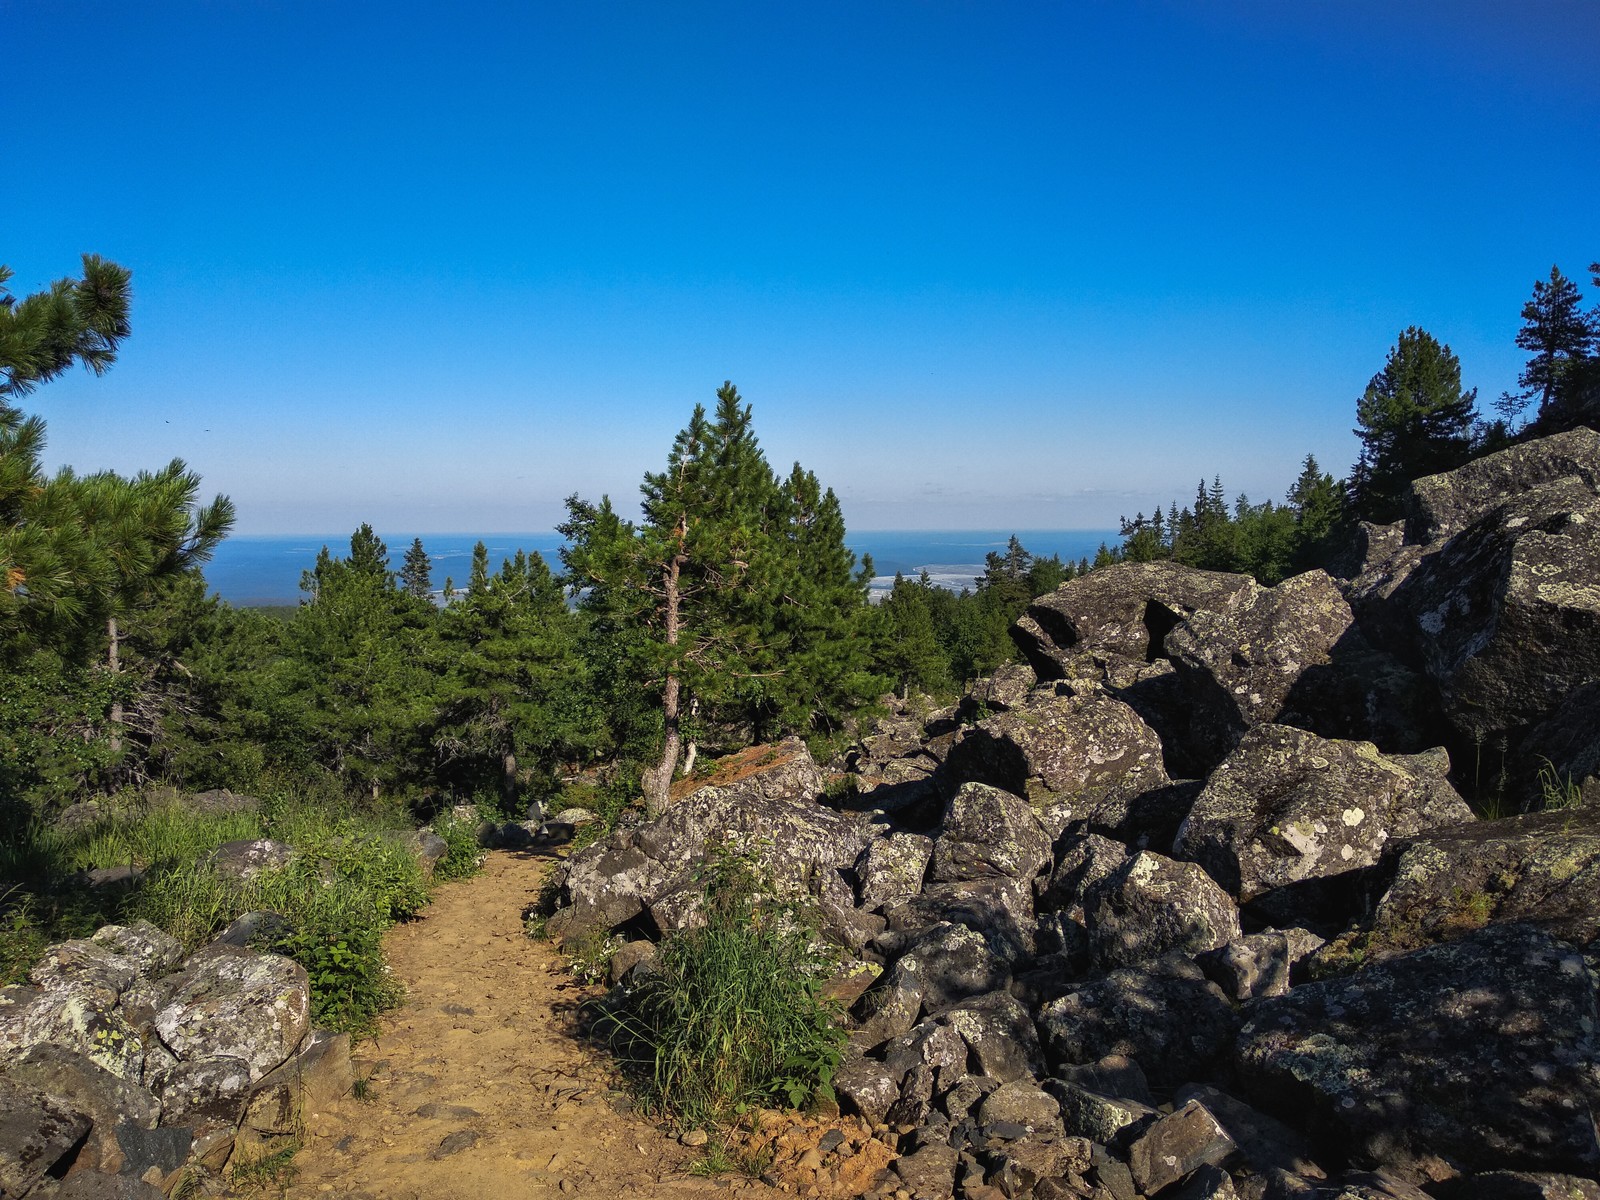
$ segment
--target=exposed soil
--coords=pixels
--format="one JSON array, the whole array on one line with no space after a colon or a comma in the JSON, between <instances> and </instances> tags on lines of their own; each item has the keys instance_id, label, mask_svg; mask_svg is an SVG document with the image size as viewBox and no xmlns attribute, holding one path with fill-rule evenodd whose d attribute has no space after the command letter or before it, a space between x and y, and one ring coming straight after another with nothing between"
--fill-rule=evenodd
<instances>
[{"instance_id":1,"label":"exposed soil","mask_svg":"<svg viewBox=\"0 0 1600 1200\"><path fill-rule=\"evenodd\" d=\"M583 1197L782 1195L743 1175L708 1179L688 1173L700 1155L628 1108L602 1056L575 1036L575 1009L590 992L576 984L550 946L524 936L521 913L534 901L550 860L523 853L494 852L478 877L441 886L420 919L394 928L385 938L389 962L408 992L405 1004L384 1019L379 1037L356 1049L356 1078L367 1080L364 1099L350 1095L325 1111L305 1113L306 1137L285 1197L345 1197L351 1200L487 1200L550 1194Z\"/></svg>"}]
</instances>

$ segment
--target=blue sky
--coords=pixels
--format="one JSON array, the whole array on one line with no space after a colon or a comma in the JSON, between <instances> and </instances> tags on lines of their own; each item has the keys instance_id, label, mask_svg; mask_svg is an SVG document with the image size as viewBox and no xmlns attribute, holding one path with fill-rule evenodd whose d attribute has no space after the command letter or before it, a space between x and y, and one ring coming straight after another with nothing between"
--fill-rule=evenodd
<instances>
[{"instance_id":1,"label":"blue sky","mask_svg":"<svg viewBox=\"0 0 1600 1200\"><path fill-rule=\"evenodd\" d=\"M61 379L29 400L51 423L50 463L131 471L181 456L239 505L239 532L523 530L553 526L569 492L632 502L694 406L731 378L754 407L760 440L780 471L797 458L839 492L852 528L1094 528L1192 491L1201 474L1258 499L1281 496L1309 451L1338 475L1354 460L1353 403L1402 328L1417 323L1452 345L1485 403L1516 381L1519 306L1554 262L1583 285L1600 250L1600 4L1447 2L1079 3L352 3L0 0L6 71L0 254L28 292L98 251L134 269L134 334L109 376Z\"/></svg>"}]
</instances>

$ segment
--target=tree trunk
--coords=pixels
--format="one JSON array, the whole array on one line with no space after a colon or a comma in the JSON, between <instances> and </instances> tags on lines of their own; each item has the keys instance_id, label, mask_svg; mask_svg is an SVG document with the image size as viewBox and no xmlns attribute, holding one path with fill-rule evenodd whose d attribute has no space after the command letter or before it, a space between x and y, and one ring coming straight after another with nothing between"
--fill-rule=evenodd
<instances>
[{"instance_id":1,"label":"tree trunk","mask_svg":"<svg viewBox=\"0 0 1600 1200\"><path fill-rule=\"evenodd\" d=\"M656 767L647 773L643 782L647 813L653 820L667 805L681 747L680 719L681 681L675 666L669 666L663 693L664 741L661 757ZM665 637L667 646L675 648L679 642L680 602L679 583L680 573L685 557L680 551L669 560L664 575ZM680 525L680 548L684 528Z\"/></svg>"},{"instance_id":2,"label":"tree trunk","mask_svg":"<svg viewBox=\"0 0 1600 1200\"><path fill-rule=\"evenodd\" d=\"M518 761L513 751L507 750L501 755L501 789L503 798L507 806L507 811L513 811L512 807L516 797Z\"/></svg>"},{"instance_id":3,"label":"tree trunk","mask_svg":"<svg viewBox=\"0 0 1600 1200\"><path fill-rule=\"evenodd\" d=\"M110 710L110 748L113 753L120 753L123 744L124 710L120 698L113 698ZM108 634L108 668L112 675L120 674L120 649L119 630L115 617L110 617L107 624Z\"/></svg>"}]
</instances>

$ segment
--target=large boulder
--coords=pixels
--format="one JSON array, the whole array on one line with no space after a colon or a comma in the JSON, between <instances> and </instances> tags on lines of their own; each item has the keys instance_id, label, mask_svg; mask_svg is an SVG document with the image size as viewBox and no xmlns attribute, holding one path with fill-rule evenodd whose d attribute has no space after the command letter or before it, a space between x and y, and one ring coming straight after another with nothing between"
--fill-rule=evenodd
<instances>
[{"instance_id":1,"label":"large boulder","mask_svg":"<svg viewBox=\"0 0 1600 1200\"><path fill-rule=\"evenodd\" d=\"M1575 689L1552 714L1530 730L1508 770L1508 782L1525 809L1545 808L1553 800L1562 805L1577 795L1585 805L1600 806L1600 681Z\"/></svg>"},{"instance_id":2,"label":"large boulder","mask_svg":"<svg viewBox=\"0 0 1600 1200\"><path fill-rule=\"evenodd\" d=\"M1176 836L1174 854L1196 862L1243 903L1266 899L1260 907L1280 922L1322 915L1317 910L1328 901L1307 883L1330 880L1378 864L1388 840L1474 819L1472 812L1447 781L1448 757L1441 751L1411 756L1384 756L1369 742L1328 740L1294 727L1271 724L1252 729L1210 778Z\"/></svg>"},{"instance_id":3,"label":"large boulder","mask_svg":"<svg viewBox=\"0 0 1600 1200\"><path fill-rule=\"evenodd\" d=\"M1524 443L1477 459L1453 471L1413 480L1405 497L1407 541L1419 545L1439 544L1527 494L1573 477L1600 491L1600 433L1585 427Z\"/></svg>"},{"instance_id":4,"label":"large boulder","mask_svg":"<svg viewBox=\"0 0 1600 1200\"><path fill-rule=\"evenodd\" d=\"M1371 737L1396 750L1419 749L1423 733L1416 716L1425 693L1423 681L1400 664L1375 650L1355 625L1354 613L1335 581L1323 570L1313 570L1269 588L1250 591L1225 610L1198 610L1166 637L1166 649L1176 667L1193 711L1189 747L1201 761L1214 764L1232 750L1247 730L1266 723L1293 725L1331 736Z\"/></svg>"},{"instance_id":5,"label":"large boulder","mask_svg":"<svg viewBox=\"0 0 1600 1200\"><path fill-rule=\"evenodd\" d=\"M1453 535L1406 580L1393 598L1408 614L1424 668L1437 687L1446 717L1463 738L1492 742L1505 737L1515 742L1527 729L1550 717L1575 690L1600 679L1600 499L1593 484L1576 475L1517 496Z\"/></svg>"},{"instance_id":6,"label":"large boulder","mask_svg":"<svg viewBox=\"0 0 1600 1200\"><path fill-rule=\"evenodd\" d=\"M1195 964L1177 953L1137 967L1119 968L1041 1007L1036 1019L1048 1061L1057 1070L1064 1066L1089 1064L1115 1053L1134 1059L1156 1085L1170 1087L1201 1077L1231 1043L1239 1022L1229 1001Z\"/></svg>"},{"instance_id":7,"label":"large boulder","mask_svg":"<svg viewBox=\"0 0 1600 1200\"><path fill-rule=\"evenodd\" d=\"M0 1077L0 1197L23 1196L57 1164L89 1131L92 1122L87 1115L38 1090Z\"/></svg>"},{"instance_id":8,"label":"large boulder","mask_svg":"<svg viewBox=\"0 0 1600 1200\"><path fill-rule=\"evenodd\" d=\"M955 778L983 782L1029 799L1041 812L1055 835L1077 816L1086 816L1107 799L1135 797L1167 783L1160 739L1132 708L1108 695L1093 690L1084 696L1037 691L1023 706L981 721L953 750L946 766Z\"/></svg>"},{"instance_id":9,"label":"large boulder","mask_svg":"<svg viewBox=\"0 0 1600 1200\"><path fill-rule=\"evenodd\" d=\"M1085 895L1083 904L1093 964L1101 970L1140 963L1178 950L1190 957L1225 945L1240 935L1239 915L1233 900L1197 864L1175 861L1147 851L1126 860L1122 866L1093 885Z\"/></svg>"},{"instance_id":10,"label":"large boulder","mask_svg":"<svg viewBox=\"0 0 1600 1200\"><path fill-rule=\"evenodd\" d=\"M1296 987L1287 996L1259 1001L1239 1035L1235 1067L1249 1097L1271 1111L1293 1113L1338 1154L1375 1164L1408 1165L1423 1155L1440 1155L1459 1170L1511 1168L1595 1173L1600 1161L1594 1113L1600 1110L1600 1041L1596 975L1577 949L1527 925L1497 925L1369 967L1354 976Z\"/></svg>"},{"instance_id":11,"label":"large boulder","mask_svg":"<svg viewBox=\"0 0 1600 1200\"><path fill-rule=\"evenodd\" d=\"M933 850L933 840L917 834L896 833L870 842L858 857L854 866L860 903L863 908L878 909L916 895L921 891Z\"/></svg>"},{"instance_id":12,"label":"large boulder","mask_svg":"<svg viewBox=\"0 0 1600 1200\"><path fill-rule=\"evenodd\" d=\"M1199 608L1226 608L1238 594L1256 587L1248 576L1205 571L1168 561L1116 564L1066 582L1054 592L1035 599L1011 631L1014 640L1041 680L1067 678L1066 663L1072 654L1083 651L1108 653L1146 662L1160 656L1165 635Z\"/></svg>"},{"instance_id":13,"label":"large boulder","mask_svg":"<svg viewBox=\"0 0 1600 1200\"><path fill-rule=\"evenodd\" d=\"M156 1014L153 1024L162 1042L178 1059L193 1062L223 1058L242 1061L248 1068L248 1082L254 1083L293 1055L310 1029L310 989L305 970L295 961L278 955L257 953L224 944L212 944L193 954L171 986L169 1003Z\"/></svg>"},{"instance_id":14,"label":"large boulder","mask_svg":"<svg viewBox=\"0 0 1600 1200\"><path fill-rule=\"evenodd\" d=\"M566 939L589 930L614 928L649 912L692 918L693 904L659 904L671 894L693 892L697 868L712 854L725 847L759 854L761 868L776 886L790 892L821 896L831 884L821 876L851 870L862 851L880 832L865 814L832 810L816 802L822 791L821 775L803 743L795 740L745 753L743 769L729 782L703 787L673 801L661 816L638 828L619 832L575 855L556 877L561 899L548 927L555 935Z\"/></svg>"},{"instance_id":15,"label":"large boulder","mask_svg":"<svg viewBox=\"0 0 1600 1200\"><path fill-rule=\"evenodd\" d=\"M1580 946L1600 942L1600 808L1585 807L1569 812L1542 813L1436 830L1411 842L1399 857L1395 878L1376 908L1367 954L1385 954L1447 940L1489 923L1520 922L1539 927L1552 936Z\"/></svg>"},{"instance_id":16,"label":"large boulder","mask_svg":"<svg viewBox=\"0 0 1600 1200\"><path fill-rule=\"evenodd\" d=\"M142 1077L146 1046L140 1033L117 1004L117 996L95 986L66 986L46 990L22 985L0 989L0 1055L20 1054L37 1045L50 1044L76 1052L116 1077L136 1083Z\"/></svg>"},{"instance_id":17,"label":"large boulder","mask_svg":"<svg viewBox=\"0 0 1600 1200\"><path fill-rule=\"evenodd\" d=\"M1027 802L1003 790L980 783L966 783L956 792L947 806L940 835L934 843L931 878L935 882L958 882L999 876L1029 882L1051 858L1051 838Z\"/></svg>"}]
</instances>

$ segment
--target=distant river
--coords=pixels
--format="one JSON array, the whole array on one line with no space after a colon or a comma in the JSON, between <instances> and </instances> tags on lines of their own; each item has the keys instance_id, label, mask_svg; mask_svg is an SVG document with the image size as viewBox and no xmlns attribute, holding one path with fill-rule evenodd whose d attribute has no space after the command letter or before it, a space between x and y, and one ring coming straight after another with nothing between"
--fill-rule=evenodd
<instances>
[{"instance_id":1,"label":"distant river","mask_svg":"<svg viewBox=\"0 0 1600 1200\"><path fill-rule=\"evenodd\" d=\"M349 554L349 534L326 537L316 535L234 536L223 542L204 571L211 588L235 606L289 605L299 602L301 572L310 569L324 544L336 556ZM936 584L955 590L972 585L989 551L1003 551L1013 531L876 531L851 534L847 540L857 555L871 554L877 574L875 590L887 590L897 570L911 578L925 569ZM519 549L540 553L557 570L561 535L550 531L541 533L468 534L428 534L421 537L431 559L433 584L439 589L449 577L458 588L466 586L474 543L484 540L493 570ZM1093 557L1102 542L1115 545L1120 539L1114 531L1096 530L1037 531L1015 531L1027 551L1044 558L1057 553L1065 560ZM390 553L391 567L397 569L416 534L382 534Z\"/></svg>"}]
</instances>

